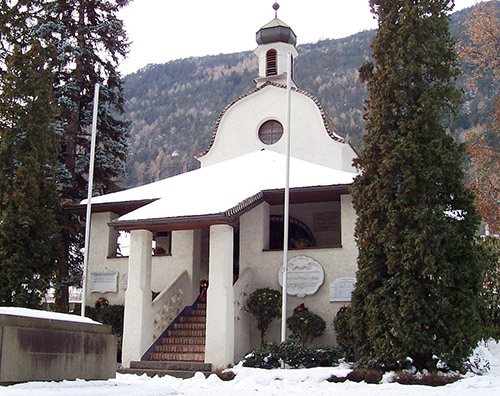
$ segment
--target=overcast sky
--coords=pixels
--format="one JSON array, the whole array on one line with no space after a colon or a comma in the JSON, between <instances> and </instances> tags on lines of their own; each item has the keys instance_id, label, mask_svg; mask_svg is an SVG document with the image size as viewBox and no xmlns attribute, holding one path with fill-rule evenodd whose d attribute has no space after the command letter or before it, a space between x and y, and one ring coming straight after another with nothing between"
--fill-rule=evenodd
<instances>
[{"instance_id":1,"label":"overcast sky","mask_svg":"<svg viewBox=\"0 0 500 396\"><path fill-rule=\"evenodd\" d=\"M124 22L131 45L128 58L122 62L120 69L124 75L134 72L150 63L165 63L172 60L194 56L214 55L252 50L256 47L255 34L262 26L274 18L273 0L134 0L119 13ZM376 28L376 22L370 12L368 0L279 0L278 18L292 27L298 39L298 44L313 43L321 39L342 38L361 31ZM478 0L455 0L455 11L475 4Z\"/></svg>"}]
</instances>

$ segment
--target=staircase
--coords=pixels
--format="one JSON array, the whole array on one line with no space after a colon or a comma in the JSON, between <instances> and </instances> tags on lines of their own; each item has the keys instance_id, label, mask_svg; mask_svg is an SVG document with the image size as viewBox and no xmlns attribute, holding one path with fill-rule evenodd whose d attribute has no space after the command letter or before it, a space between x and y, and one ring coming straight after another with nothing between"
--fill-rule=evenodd
<instances>
[{"instance_id":1,"label":"staircase","mask_svg":"<svg viewBox=\"0 0 500 396\"><path fill-rule=\"evenodd\" d=\"M159 338L152 349L149 354L149 361L133 361L130 365L130 369L122 368L117 371L121 373L146 374L149 376L160 376L169 375L181 378L188 378L193 376L195 372L200 371L206 376L212 372L212 365L209 363L204 363L205 353L206 309L206 301L200 301L193 306L193 309L188 310L186 314L181 314L167 330L165 336Z\"/></svg>"}]
</instances>

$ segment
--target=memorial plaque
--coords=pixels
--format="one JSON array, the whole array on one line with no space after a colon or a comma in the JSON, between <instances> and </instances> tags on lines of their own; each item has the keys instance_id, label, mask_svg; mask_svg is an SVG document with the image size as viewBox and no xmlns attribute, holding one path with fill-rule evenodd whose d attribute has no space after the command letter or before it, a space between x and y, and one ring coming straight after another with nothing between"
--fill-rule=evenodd
<instances>
[{"instance_id":1,"label":"memorial plaque","mask_svg":"<svg viewBox=\"0 0 500 396\"><path fill-rule=\"evenodd\" d=\"M110 271L111 272L95 272L91 273L90 280L90 291L93 292L103 293L110 292L118 292L118 273Z\"/></svg>"},{"instance_id":2,"label":"memorial plaque","mask_svg":"<svg viewBox=\"0 0 500 396\"><path fill-rule=\"evenodd\" d=\"M287 295L295 295L300 298L302 298L308 295L312 295L316 293L324 281L324 271L321 265L309 257L303 256L299 256L289 260L287 266ZM281 286L283 286L283 275L284 269L282 265L279 271L278 276L278 280Z\"/></svg>"},{"instance_id":3,"label":"memorial plaque","mask_svg":"<svg viewBox=\"0 0 500 396\"><path fill-rule=\"evenodd\" d=\"M330 283L330 302L347 302L351 301L351 295L355 288L356 278L354 277L341 277L343 278L338 278L334 281Z\"/></svg>"}]
</instances>

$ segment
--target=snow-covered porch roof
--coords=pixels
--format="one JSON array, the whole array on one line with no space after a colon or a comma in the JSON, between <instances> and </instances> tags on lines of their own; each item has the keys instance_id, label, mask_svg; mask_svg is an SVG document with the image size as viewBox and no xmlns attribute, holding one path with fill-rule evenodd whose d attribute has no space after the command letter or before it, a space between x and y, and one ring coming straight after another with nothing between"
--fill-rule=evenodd
<instances>
[{"instance_id":1,"label":"snow-covered porch roof","mask_svg":"<svg viewBox=\"0 0 500 396\"><path fill-rule=\"evenodd\" d=\"M141 201L147 204L119 217L112 225L117 228L127 230L142 228L152 229L167 225L174 229L184 228L183 224L191 228L195 223L200 225L231 222L233 218L262 201L265 195L271 195L285 188L285 155L267 150L261 150L232 159L146 185L93 198L92 203L101 206L113 205ZM290 159L290 188L295 194L327 193L338 189L347 190L357 174L337 170L294 158ZM80 205L87 204L85 199Z\"/></svg>"}]
</instances>

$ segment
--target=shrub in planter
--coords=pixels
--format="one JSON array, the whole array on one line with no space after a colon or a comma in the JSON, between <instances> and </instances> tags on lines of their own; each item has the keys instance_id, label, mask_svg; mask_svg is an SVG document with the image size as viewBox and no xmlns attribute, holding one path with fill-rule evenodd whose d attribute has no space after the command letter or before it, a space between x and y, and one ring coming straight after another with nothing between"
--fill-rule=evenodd
<instances>
[{"instance_id":1,"label":"shrub in planter","mask_svg":"<svg viewBox=\"0 0 500 396\"><path fill-rule=\"evenodd\" d=\"M287 319L287 326L291 333L291 338L298 340L303 346L308 342L312 342L312 340L320 336L324 333L326 326L325 321L318 315L309 311L303 304L294 309L293 315Z\"/></svg>"},{"instance_id":2,"label":"shrub in planter","mask_svg":"<svg viewBox=\"0 0 500 396\"><path fill-rule=\"evenodd\" d=\"M267 329L270 324L275 317L279 317L281 314L281 293L280 291L267 288L262 288L254 291L249 297L246 304L246 310L256 318L258 323L257 326L260 331L261 345L264 345L264 336Z\"/></svg>"}]
</instances>

